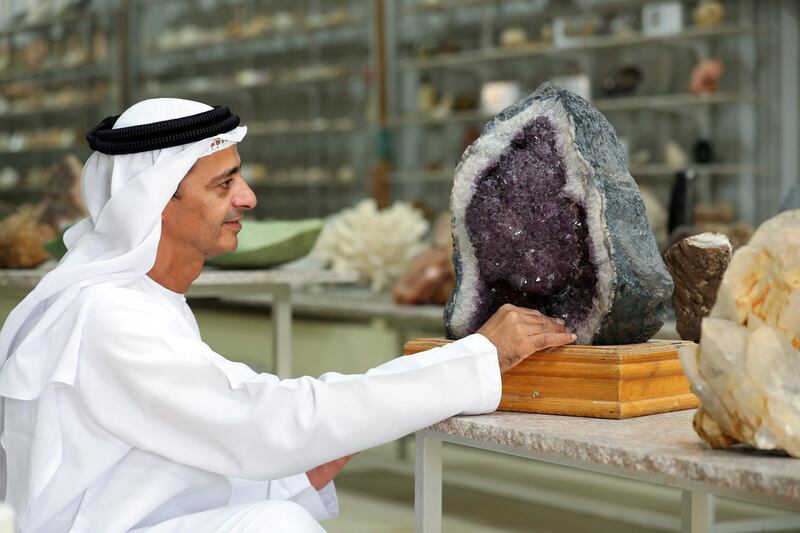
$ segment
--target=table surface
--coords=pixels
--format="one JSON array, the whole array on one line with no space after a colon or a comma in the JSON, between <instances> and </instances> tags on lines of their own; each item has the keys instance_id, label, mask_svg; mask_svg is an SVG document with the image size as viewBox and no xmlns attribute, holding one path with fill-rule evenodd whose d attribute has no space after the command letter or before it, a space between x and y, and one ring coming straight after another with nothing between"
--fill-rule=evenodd
<instances>
[{"instance_id":1,"label":"table surface","mask_svg":"<svg viewBox=\"0 0 800 533\"><path fill-rule=\"evenodd\" d=\"M794 507L800 504L800 459L791 458L782 453L739 448L724 450L713 450L706 447L695 433L691 423L695 410L690 410L619 420L601 419L498 411L487 415L454 417L429 427L428 430L505 448L509 447L548 456L555 456L584 464L589 463L654 476L661 476L777 499Z\"/></svg>"},{"instance_id":2,"label":"table surface","mask_svg":"<svg viewBox=\"0 0 800 533\"><path fill-rule=\"evenodd\" d=\"M350 283L357 281L357 274L353 272L337 272L326 270L300 270L278 269L250 270L222 270L204 269L201 274L193 283L191 287L226 286L257 285L289 285L296 286L320 283ZM31 290L50 269L44 269L0 269L0 288L23 289Z\"/></svg>"}]
</instances>

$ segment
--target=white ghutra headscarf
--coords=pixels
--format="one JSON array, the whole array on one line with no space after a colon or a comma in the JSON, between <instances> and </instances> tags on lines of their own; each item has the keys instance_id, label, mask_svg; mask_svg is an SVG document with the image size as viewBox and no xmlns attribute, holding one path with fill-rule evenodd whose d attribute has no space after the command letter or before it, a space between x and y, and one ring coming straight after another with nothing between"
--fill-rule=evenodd
<instances>
[{"instance_id":1,"label":"white ghutra headscarf","mask_svg":"<svg viewBox=\"0 0 800 533\"><path fill-rule=\"evenodd\" d=\"M242 141L247 127L240 126L190 143L153 150L112 155L95 151L86 162L82 176L82 192L90 216L68 230L63 239L69 251L58 264L9 315L0 333L0 442L5 446L9 439L26 440L31 448L29 464L14 467L30 469L28 498L35 498L47 484L61 462L61 431L55 397L55 388L74 385L79 356L85 311L76 299L82 290L96 290L121 285L145 275L154 265L161 232L161 214L181 181L198 159ZM129 108L113 123L113 130L170 121L209 112L214 108L194 101L166 98L142 101ZM4 407L6 401L38 401L35 420L10 420ZM5 474L0 477L0 493L5 491Z\"/></svg>"}]
</instances>

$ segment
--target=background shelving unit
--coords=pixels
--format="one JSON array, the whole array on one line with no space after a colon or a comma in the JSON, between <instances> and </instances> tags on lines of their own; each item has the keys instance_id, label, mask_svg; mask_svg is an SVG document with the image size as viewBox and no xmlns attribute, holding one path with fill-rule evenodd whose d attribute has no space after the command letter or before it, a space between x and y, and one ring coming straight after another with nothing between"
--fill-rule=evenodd
<instances>
[{"instance_id":1,"label":"background shelving unit","mask_svg":"<svg viewBox=\"0 0 800 533\"><path fill-rule=\"evenodd\" d=\"M225 103L237 112L249 129L247 140L240 145L245 174L259 197L256 215L265 218L297 218L326 215L351 205L365 194L365 176L368 169L370 108L373 25L372 3L354 0L255 1L209 2L199 5L188 0L133 1L130 32L141 45L131 48L131 92L134 100L160 96L172 96L196 99L212 104Z\"/></svg>"},{"instance_id":2,"label":"background shelving unit","mask_svg":"<svg viewBox=\"0 0 800 533\"><path fill-rule=\"evenodd\" d=\"M122 101L123 65L118 62L121 44L115 29L119 24L120 8L115 1L80 2L67 0L59 2L39 2L36 9L18 2L4 4L0 21L0 203L11 206L40 198L46 169L71 153L84 160L91 153L82 136L100 119L118 109Z\"/></svg>"},{"instance_id":3,"label":"background shelving unit","mask_svg":"<svg viewBox=\"0 0 800 533\"><path fill-rule=\"evenodd\" d=\"M525 95L543 82L554 78L584 74L589 78L593 103L607 116L630 151L630 171L640 185L647 188L666 205L675 172L681 168L667 162L662 154L668 140L681 147L698 174L697 186L700 202L728 201L735 206L737 217L755 224L765 216L766 207L753 201L757 182L765 170L757 145L769 141L770 131L761 131L755 109L762 104L756 79L763 52L759 44L765 31L759 24L759 10L766 3L749 0L724 0L725 18L714 27L693 27L692 10L698 2L684 1L684 29L667 35L645 35L641 30L642 7L649 2L628 0L590 1L408 0L386 3L388 23L391 114L386 125L390 131L392 168L390 179L393 198L426 204L433 212L447 209L455 162L491 116L480 109L480 86L489 81L516 81ZM698 62L714 56L723 59L725 67L718 94L694 95L688 89L691 70ZM595 17L597 28L593 34L557 45L549 35L556 17L587 17ZM624 65L636 66L644 76L634 93L621 96L604 94L603 81ZM432 91L456 104L450 109L420 109L421 91ZM692 161L694 143L702 138L711 142L714 159L700 163ZM512 26L526 32L527 42L511 46L501 45L501 33ZM633 23L632 31L614 35L609 28L612 18L627 14Z\"/></svg>"},{"instance_id":4,"label":"background shelving unit","mask_svg":"<svg viewBox=\"0 0 800 533\"><path fill-rule=\"evenodd\" d=\"M675 141L691 159L693 143L702 138L712 141L714 159L695 165L701 202L729 201L736 207L737 217L756 224L773 214L779 198L798 175L797 58L787 51L797 48L791 17L781 16L790 0L722 0L726 14L716 27L695 27L690 14L700 0L684 0L684 30L666 35L645 35L641 30L641 11L651 0L115 0L0 0L0 201L10 206L38 198L44 168L72 153L84 160L90 153L82 135L101 118L118 112L137 100L158 96L175 96L231 105L251 130L241 147L246 174L259 195L259 218L296 218L328 215L371 195L380 201L407 200L426 206L429 214L447 209L454 164L491 115L479 109L480 90L485 81L517 81L523 94L549 79L582 73L591 81L593 103L607 115L629 148L631 173L665 204L677 166L662 155L667 141ZM688 92L689 73L698 62L709 57L721 57L726 66L718 93L702 97ZM594 34L557 46L548 34L556 17L594 17L599 23ZM645 77L635 93L611 96L603 93L603 82L623 65L637 65ZM426 86L451 100L450 108L420 109L420 87ZM609 31L610 21L625 13L633 15L633 31L617 35ZM527 42L504 46L501 32L515 25L527 33Z\"/></svg>"}]
</instances>

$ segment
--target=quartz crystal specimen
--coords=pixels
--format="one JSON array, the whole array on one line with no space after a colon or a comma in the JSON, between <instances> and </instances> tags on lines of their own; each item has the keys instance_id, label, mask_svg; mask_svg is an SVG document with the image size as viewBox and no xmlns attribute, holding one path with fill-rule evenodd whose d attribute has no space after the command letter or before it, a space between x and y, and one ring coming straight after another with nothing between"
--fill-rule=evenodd
<instances>
[{"instance_id":1,"label":"quartz crystal specimen","mask_svg":"<svg viewBox=\"0 0 800 533\"><path fill-rule=\"evenodd\" d=\"M570 92L547 83L516 104L506 109L486 126L479 139L468 147L457 167L451 199L456 285L445 311L445 328L452 339L473 333L504 303L536 309L547 315L564 319L577 335L580 344L626 344L646 341L662 327L673 286L657 247L638 188L627 170L624 151L608 121L588 102Z\"/></svg>"},{"instance_id":2,"label":"quartz crystal specimen","mask_svg":"<svg viewBox=\"0 0 800 533\"><path fill-rule=\"evenodd\" d=\"M757 231L749 243L736 251L724 275L711 314L702 321L701 344L681 347L679 351L683 368L702 404L695 417L694 426L699 435L713 447L723 447L739 442L763 449L783 449L795 458L800 456L800 310L800 209L785 212L765 222Z\"/></svg>"},{"instance_id":3,"label":"quartz crystal specimen","mask_svg":"<svg viewBox=\"0 0 800 533\"><path fill-rule=\"evenodd\" d=\"M708 315L716 300L716 296L724 273L730 261L732 250L730 240L722 234L709 232L688 237L671 246L665 254L665 262L675 284L675 288L672 299L677 319L677 330L682 340L700 341L701 320Z\"/></svg>"}]
</instances>

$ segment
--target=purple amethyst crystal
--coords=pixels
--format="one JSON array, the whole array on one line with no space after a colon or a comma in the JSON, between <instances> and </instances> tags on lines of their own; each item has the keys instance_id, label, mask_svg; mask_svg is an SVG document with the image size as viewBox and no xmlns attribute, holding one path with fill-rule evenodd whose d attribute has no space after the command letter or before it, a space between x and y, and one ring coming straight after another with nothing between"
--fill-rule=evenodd
<instances>
[{"instance_id":1,"label":"purple amethyst crystal","mask_svg":"<svg viewBox=\"0 0 800 533\"><path fill-rule=\"evenodd\" d=\"M642 198L626 167L625 155L610 124L593 106L574 94L546 83L526 98L502 112L486 126L480 138L467 149L457 167L451 202L455 248L456 285L445 312L445 325L449 337L459 338L474 332L504 303L536 309L547 315L564 319L577 334L579 344L620 344L644 342L657 332L665 320L667 302L672 293L672 282L660 256L653 234L649 227Z\"/></svg>"}]
</instances>

